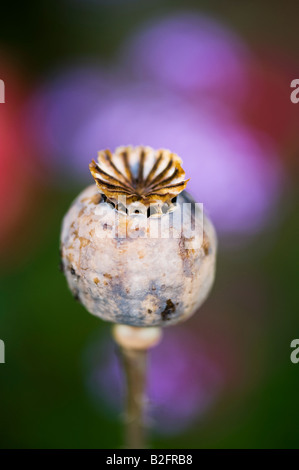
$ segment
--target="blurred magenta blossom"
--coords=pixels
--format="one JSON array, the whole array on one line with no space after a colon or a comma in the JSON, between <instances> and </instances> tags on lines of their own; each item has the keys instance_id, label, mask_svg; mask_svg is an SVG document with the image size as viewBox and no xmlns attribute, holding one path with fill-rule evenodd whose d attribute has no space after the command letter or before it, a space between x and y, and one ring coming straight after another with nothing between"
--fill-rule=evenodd
<instances>
[{"instance_id":1,"label":"blurred magenta blossom","mask_svg":"<svg viewBox=\"0 0 299 470\"><path fill-rule=\"evenodd\" d=\"M219 395L223 385L223 377L217 364L209 358L207 351L198 338L184 328L166 329L163 339L159 345L151 350L149 354L149 362L147 395L149 400L148 407L148 423L159 433L175 434L181 432L201 418L213 404ZM90 371L87 381L89 391L94 401L103 407L103 402L113 412L117 415L123 410L125 397L125 389L122 371L121 360L112 342L105 341L91 347L87 355Z\"/></svg>"},{"instance_id":2,"label":"blurred magenta blossom","mask_svg":"<svg viewBox=\"0 0 299 470\"><path fill-rule=\"evenodd\" d=\"M16 258L21 258L26 250L22 249L24 243L26 239L26 230L22 230L22 237L20 237L20 228L26 227L28 231L30 217L35 213L37 202L41 199L37 196L38 186L36 171L38 164L34 149L29 143L23 124L22 108L25 101L27 92L25 84L25 76L23 81L19 78L24 74L10 56L1 51L1 77L5 84L5 103L0 104L0 208L1 218L0 241L0 254L10 259L10 264L13 258L12 253L17 253Z\"/></svg>"},{"instance_id":3,"label":"blurred magenta blossom","mask_svg":"<svg viewBox=\"0 0 299 470\"><path fill-rule=\"evenodd\" d=\"M124 46L122 52L123 60L129 64L129 69L138 77L144 80L152 79L172 88L176 92L188 94L193 100L197 98L204 99L208 96L226 98L235 103L247 95L248 87L248 65L250 58L249 50L239 36L216 20L195 12L186 12L155 20L143 25L138 32L132 35Z\"/></svg>"},{"instance_id":4,"label":"blurred magenta blossom","mask_svg":"<svg viewBox=\"0 0 299 470\"><path fill-rule=\"evenodd\" d=\"M164 147L173 150L182 157L187 175L191 177L187 188L198 202L203 202L216 224L218 229L226 233L233 232L237 233L254 231L265 224L268 212L277 200L280 181L280 167L275 148L265 136L257 136L247 128L241 125L224 113L217 117L210 114L208 109L195 110L187 104L168 94L158 92L147 86L132 86L112 94L107 101L107 108L102 108L74 137L73 147L71 152L79 167L83 160L82 156L86 154L86 164L91 155L96 155L98 149L106 147L113 149L121 143L137 145L150 143L154 148Z\"/></svg>"},{"instance_id":5,"label":"blurred magenta blossom","mask_svg":"<svg viewBox=\"0 0 299 470\"><path fill-rule=\"evenodd\" d=\"M109 148L113 151L118 145L149 145L155 148L168 148L182 156L187 176L191 178L187 188L198 202L202 202L214 221L219 232L226 234L249 234L258 231L267 224L279 198L282 181L282 172L276 148L270 138L243 124L233 95L243 96L247 86L246 77L248 51L240 39L219 23L199 15L185 14L158 21L132 37L122 51L120 63L111 68L82 64L62 70L46 83L34 96L27 110L30 115L31 129L35 129L36 143L50 166L54 166L58 172L67 172L68 178L77 178L92 183L87 165L100 149ZM226 101L228 91L232 95Z\"/></svg>"}]
</instances>

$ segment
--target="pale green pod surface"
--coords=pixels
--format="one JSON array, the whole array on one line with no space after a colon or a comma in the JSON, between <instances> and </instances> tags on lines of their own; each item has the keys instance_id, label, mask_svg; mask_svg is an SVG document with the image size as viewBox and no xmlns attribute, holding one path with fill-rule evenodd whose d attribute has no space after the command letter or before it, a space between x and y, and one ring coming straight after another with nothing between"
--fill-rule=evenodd
<instances>
[{"instance_id":1,"label":"pale green pod surface","mask_svg":"<svg viewBox=\"0 0 299 470\"><path fill-rule=\"evenodd\" d=\"M168 151L155 151L149 147L125 148L121 147L112 155L107 153L107 162L115 162L115 171L110 172L100 164L104 157L100 152L98 165L94 162L90 168L97 183L86 188L73 203L64 218L61 236L61 253L64 272L69 286L74 295L90 313L108 321L135 326L168 326L187 319L197 310L207 297L214 282L217 244L216 234L213 225L203 213L202 205L196 204L188 193L183 190L186 185L180 159ZM159 162L162 166L153 167L161 154ZM116 178L117 171L125 176Z\"/></svg>"}]
</instances>

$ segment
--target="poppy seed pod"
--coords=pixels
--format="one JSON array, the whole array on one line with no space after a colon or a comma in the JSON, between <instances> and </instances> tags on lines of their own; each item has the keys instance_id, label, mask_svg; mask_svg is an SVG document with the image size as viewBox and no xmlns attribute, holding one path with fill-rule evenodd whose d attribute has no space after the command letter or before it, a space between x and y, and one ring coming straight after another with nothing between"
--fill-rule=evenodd
<instances>
[{"instance_id":1,"label":"poppy seed pod","mask_svg":"<svg viewBox=\"0 0 299 470\"><path fill-rule=\"evenodd\" d=\"M207 297L214 280L217 243L214 227L205 215L201 204L197 204L185 190L187 182L179 157L167 150L154 150L149 147L118 147L113 155L108 150L99 152L98 161L90 163L90 170L96 183L86 188L73 203L64 218L61 236L61 254L64 272L69 286L74 295L86 308L89 312L107 321L134 326L166 326L174 324L191 316Z\"/></svg>"}]
</instances>

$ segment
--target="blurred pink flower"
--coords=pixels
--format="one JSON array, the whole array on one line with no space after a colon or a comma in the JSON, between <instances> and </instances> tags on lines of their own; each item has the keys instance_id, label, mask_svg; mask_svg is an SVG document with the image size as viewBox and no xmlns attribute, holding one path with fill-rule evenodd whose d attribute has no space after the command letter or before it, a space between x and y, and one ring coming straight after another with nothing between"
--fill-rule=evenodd
<instances>
[{"instance_id":1,"label":"blurred pink flower","mask_svg":"<svg viewBox=\"0 0 299 470\"><path fill-rule=\"evenodd\" d=\"M9 257L11 263L13 258L12 253L21 256L20 249L24 241L28 223L31 215L35 212L36 204L35 192L38 188L34 168L38 166L33 149L29 144L28 139L23 127L22 110L26 96L26 89L21 80L21 71L14 63L13 59L6 55L1 60L1 77L5 84L5 103L0 104L0 133L1 137L0 148L0 211L1 215L0 246L1 255ZM22 237L20 237L20 229L22 229Z\"/></svg>"},{"instance_id":2,"label":"blurred pink flower","mask_svg":"<svg viewBox=\"0 0 299 470\"><path fill-rule=\"evenodd\" d=\"M268 217L279 196L281 180L281 170L274 145L266 136L257 134L236 122L222 108L216 118L207 108L196 109L175 97L150 86L140 85L117 89L103 103L101 108L81 129L74 137L70 152L80 168L80 163L86 164L91 155L95 155L99 148L107 147L114 149L119 143L136 145L149 144L155 148L166 147L178 153L183 159L186 172L191 178L187 188L198 202L203 202L220 231L227 233L253 232L264 226L268 221Z\"/></svg>"},{"instance_id":3,"label":"blurred pink flower","mask_svg":"<svg viewBox=\"0 0 299 470\"><path fill-rule=\"evenodd\" d=\"M230 104L235 103L245 96L248 88L248 64L250 60L250 52L240 37L226 26L215 19L196 12L181 12L170 16L152 21L142 25L136 33L131 36L125 44L122 51L123 61L130 64L131 71L138 77L144 80L149 80L153 79L177 92L188 94L192 100L220 97L229 100Z\"/></svg>"},{"instance_id":4,"label":"blurred pink flower","mask_svg":"<svg viewBox=\"0 0 299 470\"><path fill-rule=\"evenodd\" d=\"M113 149L121 144L137 145L142 144L172 149L183 158L186 171L191 178L188 188L198 202L203 202L221 232L228 233L253 232L263 227L268 221L268 216L278 199L281 180L280 175L281 170L275 148L265 136L259 136L249 129L239 124L223 106L219 106L217 115L206 105L194 108L191 104L157 86L138 82L130 85L108 80L100 73L98 81L95 71L85 70L71 71L55 80L51 86L38 99L30 116L35 115L35 121L39 130L36 134L44 148L49 164L54 164L64 170L68 169L68 177L71 178L70 169L81 178L83 174L86 182L90 181L87 165L100 149L105 148Z\"/></svg>"},{"instance_id":5,"label":"blurred pink flower","mask_svg":"<svg viewBox=\"0 0 299 470\"><path fill-rule=\"evenodd\" d=\"M185 13L158 20L134 35L123 48L121 56L121 65L112 69L82 63L63 70L46 83L32 100L29 112L41 151L47 157L48 163L63 173L68 172L68 179L77 177L91 183L87 165L101 148L113 149L120 145L149 145L156 148L167 147L183 157L185 171L191 178L187 188L198 202L202 202L214 221L219 232L225 234L250 235L266 226L275 210L283 183L283 174L273 140L249 126L243 125L239 112L241 108L236 106L250 88L248 84L248 73L251 56L243 42L230 30L218 22L202 15Z\"/></svg>"}]
</instances>

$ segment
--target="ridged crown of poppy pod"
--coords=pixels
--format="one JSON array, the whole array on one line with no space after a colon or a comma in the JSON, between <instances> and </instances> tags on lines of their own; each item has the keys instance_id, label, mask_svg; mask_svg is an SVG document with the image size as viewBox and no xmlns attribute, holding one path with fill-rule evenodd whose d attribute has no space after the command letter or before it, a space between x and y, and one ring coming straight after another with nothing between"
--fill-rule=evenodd
<instances>
[{"instance_id":1,"label":"ridged crown of poppy pod","mask_svg":"<svg viewBox=\"0 0 299 470\"><path fill-rule=\"evenodd\" d=\"M185 188L189 180L185 180L185 173L181 165L182 161L177 155L166 150L161 150L155 151L149 147L121 147L112 155L109 150L99 152L97 164L94 160L89 166L92 175L99 189L111 202L116 203L120 197L125 197L127 204L139 202L145 205L166 203L167 204Z\"/></svg>"}]
</instances>

